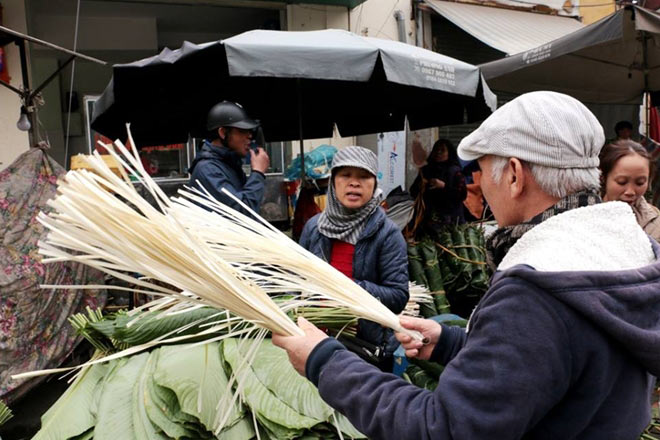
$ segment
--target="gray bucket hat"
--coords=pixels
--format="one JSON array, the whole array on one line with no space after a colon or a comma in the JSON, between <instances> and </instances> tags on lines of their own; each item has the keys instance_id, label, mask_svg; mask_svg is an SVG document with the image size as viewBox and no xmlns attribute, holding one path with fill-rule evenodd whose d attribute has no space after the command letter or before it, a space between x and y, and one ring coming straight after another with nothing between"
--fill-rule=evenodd
<instances>
[{"instance_id":1,"label":"gray bucket hat","mask_svg":"<svg viewBox=\"0 0 660 440\"><path fill-rule=\"evenodd\" d=\"M378 176L378 163L376 155L370 150L366 148L358 146L349 146L339 150L333 157L331 173L336 169L342 167L355 167L363 169L369 172L376 177Z\"/></svg>"}]
</instances>

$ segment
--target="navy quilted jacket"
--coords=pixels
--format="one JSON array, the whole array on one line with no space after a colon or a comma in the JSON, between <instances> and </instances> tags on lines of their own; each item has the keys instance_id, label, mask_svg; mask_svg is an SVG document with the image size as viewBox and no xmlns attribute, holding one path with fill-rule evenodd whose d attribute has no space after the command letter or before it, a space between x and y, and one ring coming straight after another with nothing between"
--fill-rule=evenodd
<instances>
[{"instance_id":1,"label":"navy quilted jacket","mask_svg":"<svg viewBox=\"0 0 660 440\"><path fill-rule=\"evenodd\" d=\"M353 261L353 280L370 293L396 314L400 313L404 309L409 297L408 288L408 268L406 243L398 227L387 217L382 209L378 208L367 220L367 224L356 244ZM300 245L326 261L330 260L332 240L319 232L317 223L320 214L309 220L304 227L300 240ZM382 344L387 335L385 329L379 325L369 321L360 320L358 337L378 345Z\"/></svg>"},{"instance_id":2,"label":"navy quilted jacket","mask_svg":"<svg viewBox=\"0 0 660 440\"><path fill-rule=\"evenodd\" d=\"M223 192L222 188L226 189L253 210L259 213L259 207L264 195L264 174L253 171L248 178L242 170L242 160L240 156L226 147L218 146L212 146L206 141L201 150L197 155L189 170L191 176L189 186L201 189L200 185L210 193L214 198L238 211L250 215L241 206Z\"/></svg>"}]
</instances>

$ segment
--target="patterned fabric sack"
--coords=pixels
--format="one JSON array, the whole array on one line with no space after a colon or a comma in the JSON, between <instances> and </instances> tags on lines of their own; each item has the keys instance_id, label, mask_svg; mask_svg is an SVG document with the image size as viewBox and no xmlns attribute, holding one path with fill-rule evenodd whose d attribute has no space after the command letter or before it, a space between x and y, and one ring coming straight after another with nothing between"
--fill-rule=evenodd
<instances>
[{"instance_id":1,"label":"patterned fabric sack","mask_svg":"<svg viewBox=\"0 0 660 440\"><path fill-rule=\"evenodd\" d=\"M71 352L80 340L67 320L71 315L83 311L87 305L93 308L102 307L106 300L106 290L40 289L41 284L61 285L104 284L103 273L79 264L61 263L41 264L37 244L47 233L44 227L35 220L40 210L49 211L47 201L55 196L58 178L66 171L40 148L33 148L23 154L0 173L0 399L8 403L16 400L39 382L39 378L17 381L11 380L11 375L34 370L58 367Z\"/></svg>"}]
</instances>

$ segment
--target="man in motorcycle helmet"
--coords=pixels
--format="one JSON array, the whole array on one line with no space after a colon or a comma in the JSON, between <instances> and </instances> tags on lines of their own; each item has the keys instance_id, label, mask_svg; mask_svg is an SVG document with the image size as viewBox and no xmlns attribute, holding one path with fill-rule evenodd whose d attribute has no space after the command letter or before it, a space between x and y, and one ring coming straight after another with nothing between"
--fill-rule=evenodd
<instances>
[{"instance_id":1,"label":"man in motorcycle helmet","mask_svg":"<svg viewBox=\"0 0 660 440\"><path fill-rule=\"evenodd\" d=\"M191 177L190 186L206 190L219 201L243 213L247 213L237 202L223 192L223 187L257 213L264 194L265 173L270 166L270 159L261 145L255 151L249 148L254 132L260 124L251 119L243 107L234 102L222 101L211 108L207 117L208 136L190 168ZM248 178L242 168L243 159L249 155L252 172Z\"/></svg>"}]
</instances>

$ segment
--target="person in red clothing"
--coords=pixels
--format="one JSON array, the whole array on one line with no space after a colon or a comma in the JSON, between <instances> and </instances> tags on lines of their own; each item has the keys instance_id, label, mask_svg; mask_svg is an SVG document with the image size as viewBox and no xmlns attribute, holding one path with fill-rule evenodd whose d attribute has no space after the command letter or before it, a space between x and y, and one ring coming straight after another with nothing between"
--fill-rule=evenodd
<instances>
[{"instance_id":1,"label":"person in red clothing","mask_svg":"<svg viewBox=\"0 0 660 440\"><path fill-rule=\"evenodd\" d=\"M335 268L353 280L397 314L403 310L408 300L408 284L407 253L405 241L398 227L388 218L380 207L380 192L377 188L377 159L374 153L363 147L351 146L338 151L333 159L330 182L325 210L308 221L301 234L300 245L331 264ZM388 357L394 347L385 348L385 344L392 332L375 323L360 319L357 337L377 348L385 360L379 366L387 369Z\"/></svg>"}]
</instances>

